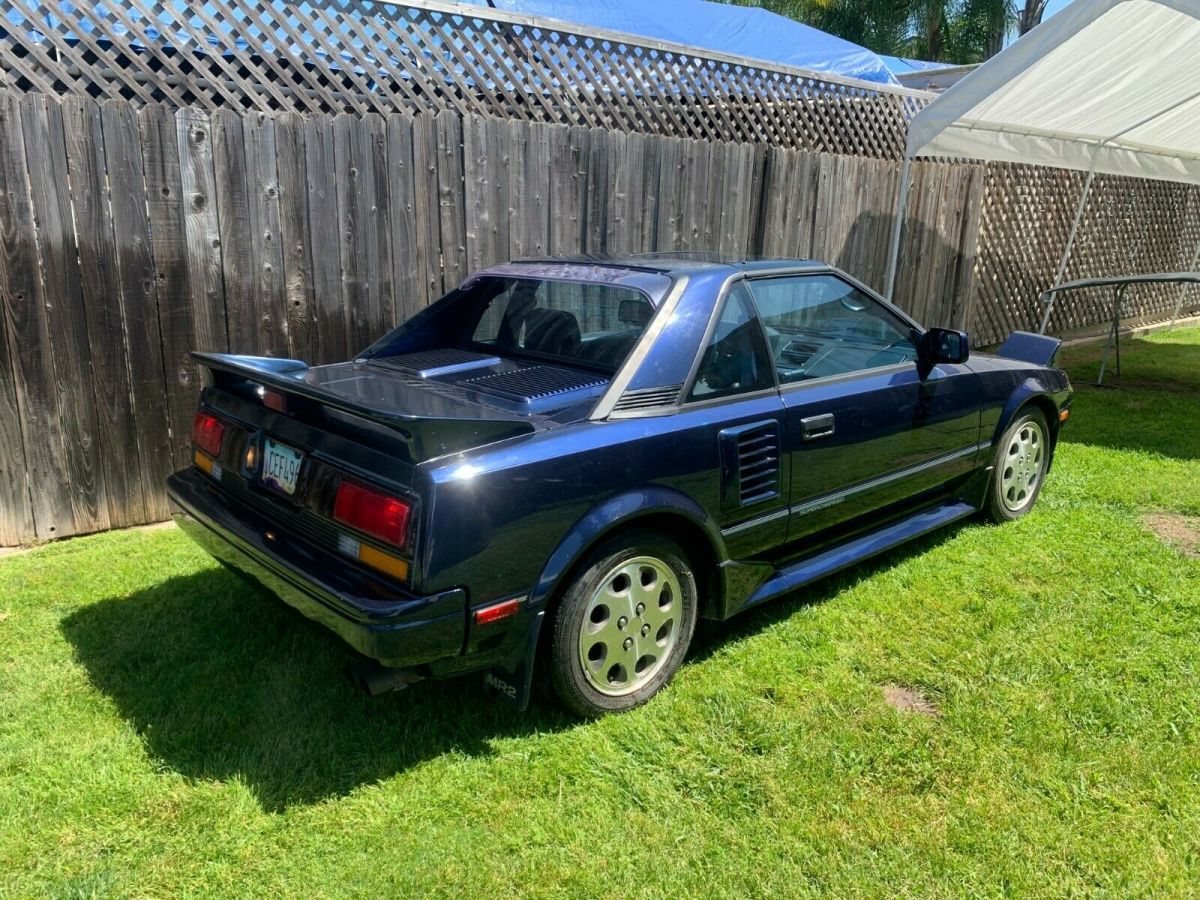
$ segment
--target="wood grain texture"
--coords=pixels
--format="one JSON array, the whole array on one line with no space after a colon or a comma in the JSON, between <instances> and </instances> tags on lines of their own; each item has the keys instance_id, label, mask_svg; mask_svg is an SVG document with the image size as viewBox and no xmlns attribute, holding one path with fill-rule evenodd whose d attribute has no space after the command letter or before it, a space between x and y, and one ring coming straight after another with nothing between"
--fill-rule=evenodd
<instances>
[{"instance_id":1,"label":"wood grain texture","mask_svg":"<svg viewBox=\"0 0 1200 900\"><path fill-rule=\"evenodd\" d=\"M144 521L158 521L169 517L164 481L173 468L155 273L147 213L146 185L137 116L131 105L111 100L100 107L117 261L129 387L133 406L143 499L146 512Z\"/></svg>"},{"instance_id":2,"label":"wood grain texture","mask_svg":"<svg viewBox=\"0 0 1200 900\"><path fill-rule=\"evenodd\" d=\"M280 210L275 121L261 114L243 117L243 134L245 156L250 258L250 263L254 276L251 283L252 308L257 326L253 345L242 348L244 352L270 356L287 356L288 347L285 276L281 235Z\"/></svg>"},{"instance_id":3,"label":"wood grain texture","mask_svg":"<svg viewBox=\"0 0 1200 900\"><path fill-rule=\"evenodd\" d=\"M189 257L185 226L185 206L196 201L187 197L182 187L176 116L167 109L149 106L139 113L139 128L146 187L146 200L158 303L158 323L161 342L171 449L175 467L182 467L190 463L190 435L199 387L196 369L188 353L196 347L196 331L189 299L193 289L189 271Z\"/></svg>"},{"instance_id":4,"label":"wood grain texture","mask_svg":"<svg viewBox=\"0 0 1200 900\"><path fill-rule=\"evenodd\" d=\"M279 219L279 242L282 249L284 289L283 297L288 356L315 362L318 355L317 327L315 323L314 270L310 237L311 225L309 213L304 120L295 113L280 115L274 122L276 155Z\"/></svg>"},{"instance_id":5,"label":"wood grain texture","mask_svg":"<svg viewBox=\"0 0 1200 900\"><path fill-rule=\"evenodd\" d=\"M77 535L109 527L108 503L99 460L99 429L90 363L91 348L83 302L81 279L70 199L62 108L43 95L29 94L20 99L21 125L24 136L31 200L37 229L38 265L42 279L51 364L56 384L57 434L68 490L69 506L57 513Z\"/></svg>"},{"instance_id":6,"label":"wood grain texture","mask_svg":"<svg viewBox=\"0 0 1200 900\"><path fill-rule=\"evenodd\" d=\"M30 488L40 460L38 453L28 454L25 443L34 439L43 414L37 405L38 397L26 382L37 375L26 368L31 361L26 352L39 318L33 290L37 275L24 225L32 226L32 215L24 182L24 149L10 95L0 91L0 544L11 547L37 538ZM38 499L43 516L49 498L43 493Z\"/></svg>"},{"instance_id":7,"label":"wood grain texture","mask_svg":"<svg viewBox=\"0 0 1200 900\"><path fill-rule=\"evenodd\" d=\"M429 303L443 294L441 242L441 219L439 205L438 166L438 143L437 124L433 116L421 116L414 120L412 139L415 188L414 216L416 223L416 243L414 249L421 277L423 303Z\"/></svg>"},{"instance_id":8,"label":"wood grain texture","mask_svg":"<svg viewBox=\"0 0 1200 900\"><path fill-rule=\"evenodd\" d=\"M417 218L418 188L414 157L414 123L412 118L401 114L393 114L387 118L385 126L388 191L391 204L391 223L390 234L396 321L406 320L427 304L423 273L426 262L419 252L420 225Z\"/></svg>"},{"instance_id":9,"label":"wood grain texture","mask_svg":"<svg viewBox=\"0 0 1200 900\"><path fill-rule=\"evenodd\" d=\"M344 324L344 343L341 355L346 358L362 346L370 318L368 307L371 295L367 281L368 214L363 165L364 154L362 120L349 115L341 115L334 120L334 150L337 197L338 246L341 276L341 307Z\"/></svg>"},{"instance_id":10,"label":"wood grain texture","mask_svg":"<svg viewBox=\"0 0 1200 900\"><path fill-rule=\"evenodd\" d=\"M330 117L315 117L307 120L304 125L305 178L309 221L307 240L311 252L314 306L312 327L316 330L316 362L327 363L342 359L347 351L346 325L342 299L336 176L335 171L334 122Z\"/></svg>"},{"instance_id":11,"label":"wood grain texture","mask_svg":"<svg viewBox=\"0 0 1200 900\"><path fill-rule=\"evenodd\" d=\"M391 232L393 212L388 171L386 128L384 118L372 112L362 119L362 165L365 208L365 228L366 274L369 303L353 353L364 349L397 324ZM458 200L461 206L463 196L460 190Z\"/></svg>"},{"instance_id":12,"label":"wood grain texture","mask_svg":"<svg viewBox=\"0 0 1200 900\"><path fill-rule=\"evenodd\" d=\"M435 118L438 205L440 234L440 253L442 265L442 289L445 293L457 287L468 274L467 263L462 132L463 124L462 118L448 111L442 111Z\"/></svg>"},{"instance_id":13,"label":"wood grain texture","mask_svg":"<svg viewBox=\"0 0 1200 900\"><path fill-rule=\"evenodd\" d=\"M96 477L103 482L108 503L108 524L116 528L147 521L147 515L129 373L118 254L111 215L108 171L100 108L91 102L69 97L62 105L66 158L77 243L80 292L90 351L90 384L96 403L99 470Z\"/></svg>"},{"instance_id":14,"label":"wood grain texture","mask_svg":"<svg viewBox=\"0 0 1200 900\"><path fill-rule=\"evenodd\" d=\"M245 151L245 118L222 108L211 115L211 136L208 142L212 148L216 206L218 214L220 259L224 292L228 347L232 353L260 354L263 350L262 339L264 332L269 333L260 320L262 312L257 292L259 288L252 244L251 198Z\"/></svg>"}]
</instances>

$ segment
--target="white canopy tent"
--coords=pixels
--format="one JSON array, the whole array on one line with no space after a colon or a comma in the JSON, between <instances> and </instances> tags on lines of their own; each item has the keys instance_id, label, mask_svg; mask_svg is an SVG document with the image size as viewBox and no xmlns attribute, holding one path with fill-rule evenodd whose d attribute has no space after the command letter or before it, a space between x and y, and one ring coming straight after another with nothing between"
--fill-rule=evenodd
<instances>
[{"instance_id":1,"label":"white canopy tent","mask_svg":"<svg viewBox=\"0 0 1200 900\"><path fill-rule=\"evenodd\" d=\"M887 293L893 295L903 217L907 202L910 162L915 157L948 157L1023 163L1081 170L1088 173L1054 283L1062 281L1095 172L1200 184L1200 0L1077 0L961 80L915 116L910 125L888 270Z\"/></svg>"}]
</instances>

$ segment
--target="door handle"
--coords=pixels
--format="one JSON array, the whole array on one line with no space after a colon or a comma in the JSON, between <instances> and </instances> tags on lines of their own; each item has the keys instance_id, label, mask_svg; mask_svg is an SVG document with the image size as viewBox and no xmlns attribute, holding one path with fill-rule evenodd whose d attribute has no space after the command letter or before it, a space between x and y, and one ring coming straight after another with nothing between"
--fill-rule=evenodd
<instances>
[{"instance_id":1,"label":"door handle","mask_svg":"<svg viewBox=\"0 0 1200 900\"><path fill-rule=\"evenodd\" d=\"M831 436L835 433L835 422L833 414L824 414L800 419L802 437L803 441L810 441Z\"/></svg>"}]
</instances>

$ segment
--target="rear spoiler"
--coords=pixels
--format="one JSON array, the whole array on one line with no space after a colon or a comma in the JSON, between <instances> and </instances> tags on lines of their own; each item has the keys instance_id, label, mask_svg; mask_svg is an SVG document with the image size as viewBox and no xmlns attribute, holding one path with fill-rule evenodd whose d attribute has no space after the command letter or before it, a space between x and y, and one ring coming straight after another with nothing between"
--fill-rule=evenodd
<instances>
[{"instance_id":1,"label":"rear spoiler","mask_svg":"<svg viewBox=\"0 0 1200 900\"><path fill-rule=\"evenodd\" d=\"M531 433L536 429L530 420L498 414L453 416L418 414L372 405L310 382L304 377L311 367L299 360L214 353L192 352L193 359L213 373L218 387L223 375L246 381L375 423L395 431L408 442L413 462L523 434Z\"/></svg>"},{"instance_id":2,"label":"rear spoiler","mask_svg":"<svg viewBox=\"0 0 1200 900\"><path fill-rule=\"evenodd\" d=\"M995 355L1042 366L1051 366L1062 343L1059 339L1044 335L1021 331L1015 331L995 350Z\"/></svg>"}]
</instances>

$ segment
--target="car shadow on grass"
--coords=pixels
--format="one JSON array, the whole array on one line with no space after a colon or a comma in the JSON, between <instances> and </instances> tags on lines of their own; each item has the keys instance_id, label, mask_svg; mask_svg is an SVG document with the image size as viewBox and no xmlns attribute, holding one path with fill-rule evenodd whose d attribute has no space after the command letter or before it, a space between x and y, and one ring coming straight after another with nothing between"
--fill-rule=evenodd
<instances>
[{"instance_id":1,"label":"car shadow on grass","mask_svg":"<svg viewBox=\"0 0 1200 900\"><path fill-rule=\"evenodd\" d=\"M195 780L243 781L266 811L346 795L359 786L383 780L441 754L488 755L495 740L570 727L576 722L550 703L536 703L525 716L483 694L480 677L421 682L402 692L371 698L345 675L344 666L359 657L333 636L265 592L222 567L174 578L133 594L110 598L74 611L60 626L95 687L108 696L141 736L148 753L173 770Z\"/></svg>"},{"instance_id":2,"label":"car shadow on grass","mask_svg":"<svg viewBox=\"0 0 1200 900\"><path fill-rule=\"evenodd\" d=\"M94 685L116 704L119 714L133 725L150 755L175 772L196 780L243 782L267 812L344 796L358 787L382 781L447 752L476 756L492 754L494 741L575 727L581 723L558 706L539 671L532 707L524 714L483 694L480 676L421 682L400 693L370 697L344 675L345 664L360 658L337 638L232 571L217 567L192 575L170 578L148 589L81 607L60 626ZM703 623L688 654L688 665L699 664L726 645L749 637L805 606L823 603L864 578L952 538L961 524L929 536L722 623Z\"/></svg>"}]
</instances>

